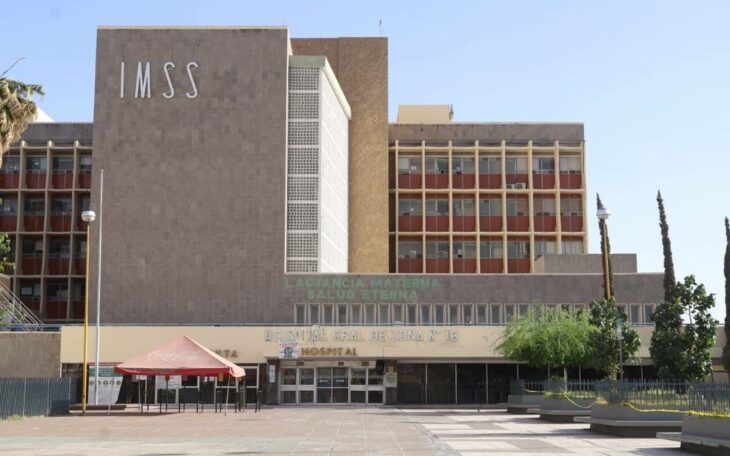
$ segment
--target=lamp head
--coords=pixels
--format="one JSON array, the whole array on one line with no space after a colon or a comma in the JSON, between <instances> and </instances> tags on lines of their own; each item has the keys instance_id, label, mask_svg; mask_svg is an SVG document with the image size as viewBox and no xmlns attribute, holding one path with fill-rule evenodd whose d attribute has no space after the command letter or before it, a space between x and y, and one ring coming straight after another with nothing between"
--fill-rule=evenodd
<instances>
[{"instance_id":1,"label":"lamp head","mask_svg":"<svg viewBox=\"0 0 730 456\"><path fill-rule=\"evenodd\" d=\"M597 217L601 220L606 220L610 217L611 213L607 208L603 207L597 210Z\"/></svg>"},{"instance_id":2,"label":"lamp head","mask_svg":"<svg viewBox=\"0 0 730 456\"><path fill-rule=\"evenodd\" d=\"M84 222L89 223L93 222L95 220L96 216L95 212L90 210L88 210L82 212L81 217Z\"/></svg>"}]
</instances>

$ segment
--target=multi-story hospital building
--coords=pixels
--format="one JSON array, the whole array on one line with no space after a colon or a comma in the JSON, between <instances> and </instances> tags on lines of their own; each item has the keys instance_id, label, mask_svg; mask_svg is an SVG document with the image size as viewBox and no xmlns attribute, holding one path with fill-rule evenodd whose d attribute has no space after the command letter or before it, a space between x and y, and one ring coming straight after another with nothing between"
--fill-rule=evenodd
<instances>
[{"instance_id":1,"label":"multi-story hospital building","mask_svg":"<svg viewBox=\"0 0 730 456\"><path fill-rule=\"evenodd\" d=\"M400 106L395 123L388 120L388 43L386 38L291 39L286 27L102 27L98 29L93 123L40 123L32 125L4 159L0 176L0 227L10 234L14 254L13 291L46 322L61 325L54 369L71 373L81 361L85 278L90 276L91 322L95 320L94 297L101 291L101 361L119 363L178 335L188 335L247 368L249 386L263 388L270 403L466 403L503 401L510 380L545 375L501 358L494 348L505 322L535 305L563 306L575 313L603 294L600 255L587 255L588 228L595 208L586 202L585 133L582 123L455 123L449 105ZM635 255L613 255L616 296L644 341L638 364L647 364L652 309L662 298L662 273L637 273ZM80 213L90 207L98 213L91 227L91 271L85 271L86 232Z\"/></svg>"}]
</instances>

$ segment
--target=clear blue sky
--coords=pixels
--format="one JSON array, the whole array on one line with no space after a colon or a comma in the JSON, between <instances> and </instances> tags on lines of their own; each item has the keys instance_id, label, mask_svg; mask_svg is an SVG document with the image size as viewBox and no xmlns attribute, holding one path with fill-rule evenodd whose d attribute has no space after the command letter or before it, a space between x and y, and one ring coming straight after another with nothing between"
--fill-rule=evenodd
<instances>
[{"instance_id":1,"label":"clear blue sky","mask_svg":"<svg viewBox=\"0 0 730 456\"><path fill-rule=\"evenodd\" d=\"M293 37L379 36L378 20L383 20L382 34L389 38L390 117L394 119L398 104L437 103L454 104L455 121L580 121L586 125L591 252L599 251L594 202L596 191L614 214L609 223L613 252L637 252L641 271L662 271L662 254L655 197L658 188L664 193L678 277L693 273L719 298L715 316L724 319L723 258L725 245L723 217L730 214L728 175L730 168L730 2L628 1L599 2L573 1L456 2L344 1L180 1L56 1L7 2L3 7L5 44L0 53L0 67L6 68L20 55L27 58L10 73L13 78L44 84L47 94L40 104L56 121L92 121L93 109L95 34L96 25L288 25Z\"/></svg>"}]
</instances>

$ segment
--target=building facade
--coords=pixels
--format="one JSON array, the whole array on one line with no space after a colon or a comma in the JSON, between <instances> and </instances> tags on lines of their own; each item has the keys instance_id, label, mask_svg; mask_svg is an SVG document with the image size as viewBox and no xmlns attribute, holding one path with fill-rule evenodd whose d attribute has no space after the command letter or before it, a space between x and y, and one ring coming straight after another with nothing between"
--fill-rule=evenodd
<instances>
[{"instance_id":1,"label":"building facade","mask_svg":"<svg viewBox=\"0 0 730 456\"><path fill-rule=\"evenodd\" d=\"M178 335L187 334L246 367L253 389L262 389L271 403L477 403L503 400L511 379L546 375L501 358L495 348L504 323L533 306L560 306L577 313L603 292L599 256L588 255L583 124L457 124L441 109L405 108L399 122L388 124L386 38L290 39L286 27L189 28L105 27L98 29L94 124L35 124L13 149L0 174L3 202L2 220L15 243L14 291L47 322L62 323L60 362L69 373L81 362L80 294L86 277L79 261L86 249L79 213L88 207L100 212L91 227L90 297L101 287L101 360L117 363ZM633 255L614 256L616 295L633 323L641 326L645 343L637 369L647 362L652 309L662 296L662 273L638 273ZM97 263L99 227L103 225L102 264ZM102 209L100 170L104 172Z\"/></svg>"}]
</instances>

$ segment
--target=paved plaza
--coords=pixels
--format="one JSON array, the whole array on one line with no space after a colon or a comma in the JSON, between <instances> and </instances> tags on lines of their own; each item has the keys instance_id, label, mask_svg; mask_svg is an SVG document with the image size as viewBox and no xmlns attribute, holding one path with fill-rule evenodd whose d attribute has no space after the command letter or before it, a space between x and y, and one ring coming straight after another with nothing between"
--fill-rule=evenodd
<instances>
[{"instance_id":1,"label":"paved plaza","mask_svg":"<svg viewBox=\"0 0 730 456\"><path fill-rule=\"evenodd\" d=\"M243 413L214 414L211 410L199 415L193 412L141 416L129 412L105 415L27 418L0 423L0 455L97 455L189 455L212 454L241 455L245 454L388 455L566 455L640 455L655 456L684 455L676 443L657 439L613 438L589 432L585 424L554 424L542 422L534 416L519 416L500 411L339 407L270 407L255 415L250 409Z\"/></svg>"}]
</instances>

